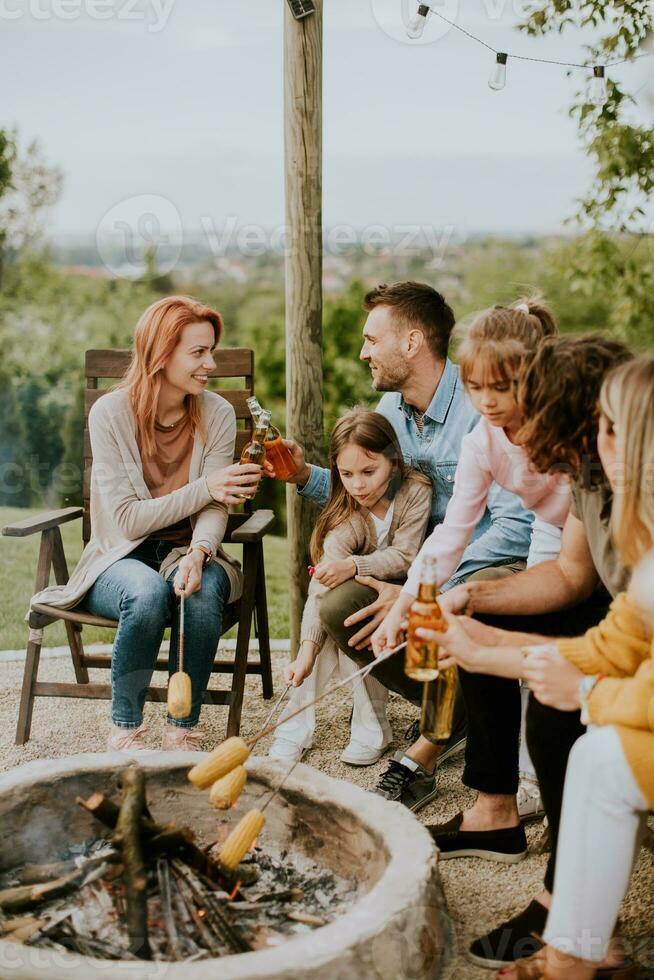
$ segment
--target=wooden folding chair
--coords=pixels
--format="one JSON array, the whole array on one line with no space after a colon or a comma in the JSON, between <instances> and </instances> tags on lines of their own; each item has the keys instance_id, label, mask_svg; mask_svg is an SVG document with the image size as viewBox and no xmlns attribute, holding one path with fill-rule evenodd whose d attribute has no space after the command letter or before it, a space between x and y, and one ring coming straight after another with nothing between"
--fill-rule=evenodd
<instances>
[{"instance_id":1,"label":"wooden folding chair","mask_svg":"<svg viewBox=\"0 0 654 980\"><path fill-rule=\"evenodd\" d=\"M246 673L261 675L264 699L271 699L273 692L264 565L263 539L275 520L271 510L260 510L250 514L230 514L224 542L241 544L244 584L242 597L225 608L222 626L223 633L238 623L235 659L215 659L211 672L232 674L231 690L208 690L203 701L208 704L229 705L227 736L239 733ZM90 683L88 668L110 668L111 654L85 654L82 642L82 625L117 628L118 622L91 615L83 609L83 604L71 610L62 610L48 605L34 604L29 614L29 635L15 743L23 744L29 740L34 700L38 697L65 697L95 699L111 699L111 684ZM48 586L52 570L56 584L68 583L68 570L60 529L62 524L82 518L83 543L88 543L91 534L90 515L90 480L92 456L88 427L88 414L92 405L106 392L98 387L99 380L122 378L129 364L130 352L126 350L93 350L86 353L86 370L84 456L84 505L43 513L3 528L1 534L12 537L22 537L41 532L41 542L34 586L34 594ZM254 391L254 352L248 349L220 348L212 377L244 379L243 388L216 391L233 405L238 420L246 424L237 433L234 461L238 463L243 447L252 434L252 423L246 400ZM45 682L37 680L44 627L57 620L64 620L75 674L75 682ZM248 662L252 622L259 644L259 659ZM166 687L150 687L147 694L152 701L166 702ZM168 670L168 656L159 656L156 665L157 670Z\"/></svg>"}]
</instances>

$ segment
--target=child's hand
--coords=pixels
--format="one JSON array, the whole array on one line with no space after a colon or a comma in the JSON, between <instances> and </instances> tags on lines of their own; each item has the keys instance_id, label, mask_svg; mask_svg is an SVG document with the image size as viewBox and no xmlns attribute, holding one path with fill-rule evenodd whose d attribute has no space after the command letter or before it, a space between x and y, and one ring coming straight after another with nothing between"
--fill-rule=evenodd
<instances>
[{"instance_id":1,"label":"child's hand","mask_svg":"<svg viewBox=\"0 0 654 980\"><path fill-rule=\"evenodd\" d=\"M286 682L294 687L299 687L308 676L312 673L319 651L319 647L315 644L308 641L304 641L295 660L289 664L285 671L285 678Z\"/></svg>"},{"instance_id":2,"label":"child's hand","mask_svg":"<svg viewBox=\"0 0 654 980\"><path fill-rule=\"evenodd\" d=\"M334 588L355 576L357 571L355 562L350 558L348 559L325 561L321 562L315 567L314 576L317 580L330 589Z\"/></svg>"}]
</instances>

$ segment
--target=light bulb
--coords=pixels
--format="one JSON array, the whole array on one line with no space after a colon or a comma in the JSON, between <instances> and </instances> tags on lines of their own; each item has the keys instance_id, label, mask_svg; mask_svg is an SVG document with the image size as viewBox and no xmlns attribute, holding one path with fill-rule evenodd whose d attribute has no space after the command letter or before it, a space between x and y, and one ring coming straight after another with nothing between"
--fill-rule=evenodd
<instances>
[{"instance_id":1,"label":"light bulb","mask_svg":"<svg viewBox=\"0 0 654 980\"><path fill-rule=\"evenodd\" d=\"M607 80L605 76L605 68L602 66L595 66L594 73L590 88L590 99L593 104L602 109L608 100L608 89Z\"/></svg>"},{"instance_id":2,"label":"light bulb","mask_svg":"<svg viewBox=\"0 0 654 980\"><path fill-rule=\"evenodd\" d=\"M500 91L505 88L507 77L507 65L508 55L505 53L497 52L496 62L493 71L489 80L489 87L495 91Z\"/></svg>"},{"instance_id":3,"label":"light bulb","mask_svg":"<svg viewBox=\"0 0 654 980\"><path fill-rule=\"evenodd\" d=\"M425 28L430 7L425 4L420 4L417 13L410 21L407 27L407 36L412 39L419 39L423 35Z\"/></svg>"}]
</instances>

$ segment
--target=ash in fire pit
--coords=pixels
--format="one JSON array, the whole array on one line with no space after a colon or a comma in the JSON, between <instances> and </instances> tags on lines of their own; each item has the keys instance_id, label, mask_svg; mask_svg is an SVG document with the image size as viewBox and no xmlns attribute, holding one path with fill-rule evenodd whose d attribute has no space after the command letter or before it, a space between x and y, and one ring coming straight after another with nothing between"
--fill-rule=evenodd
<instances>
[{"instance_id":1,"label":"ash in fire pit","mask_svg":"<svg viewBox=\"0 0 654 980\"><path fill-rule=\"evenodd\" d=\"M254 847L236 871L228 874L213 857L222 838L196 843L192 830L153 822L146 803L144 774L135 766L123 773L123 795L121 807L97 791L86 800L78 798L76 803L114 831L112 838L92 840L71 849L62 862L48 865L26 865L0 875L0 933L9 941L69 950L93 958L189 961L212 958L274 946L330 922L357 899L357 885L310 861L294 861L285 849L277 858L261 847Z\"/></svg>"}]
</instances>

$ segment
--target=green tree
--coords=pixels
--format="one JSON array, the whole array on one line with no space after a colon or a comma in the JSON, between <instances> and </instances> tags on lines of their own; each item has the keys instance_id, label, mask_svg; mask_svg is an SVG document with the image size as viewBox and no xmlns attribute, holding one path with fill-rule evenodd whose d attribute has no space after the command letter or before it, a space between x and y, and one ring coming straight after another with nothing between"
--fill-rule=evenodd
<instances>
[{"instance_id":1,"label":"green tree","mask_svg":"<svg viewBox=\"0 0 654 980\"><path fill-rule=\"evenodd\" d=\"M597 43L588 48L587 64L607 66L608 100L600 109L590 101L587 91L579 92L571 111L578 123L581 137L595 168L594 179L579 207L578 218L585 232L568 257L572 260L564 272L572 289L589 292L596 288L614 297L609 319L615 330L638 343L651 342L654 316L654 239L647 210L654 187L654 127L636 123L628 116L636 98L611 79L610 64L635 58L654 29L654 8L649 0L638 0L617 4L608 0L549 0L538 7L521 27L531 35L542 35L557 31L561 33L572 27L599 29L601 36Z\"/></svg>"}]
</instances>

